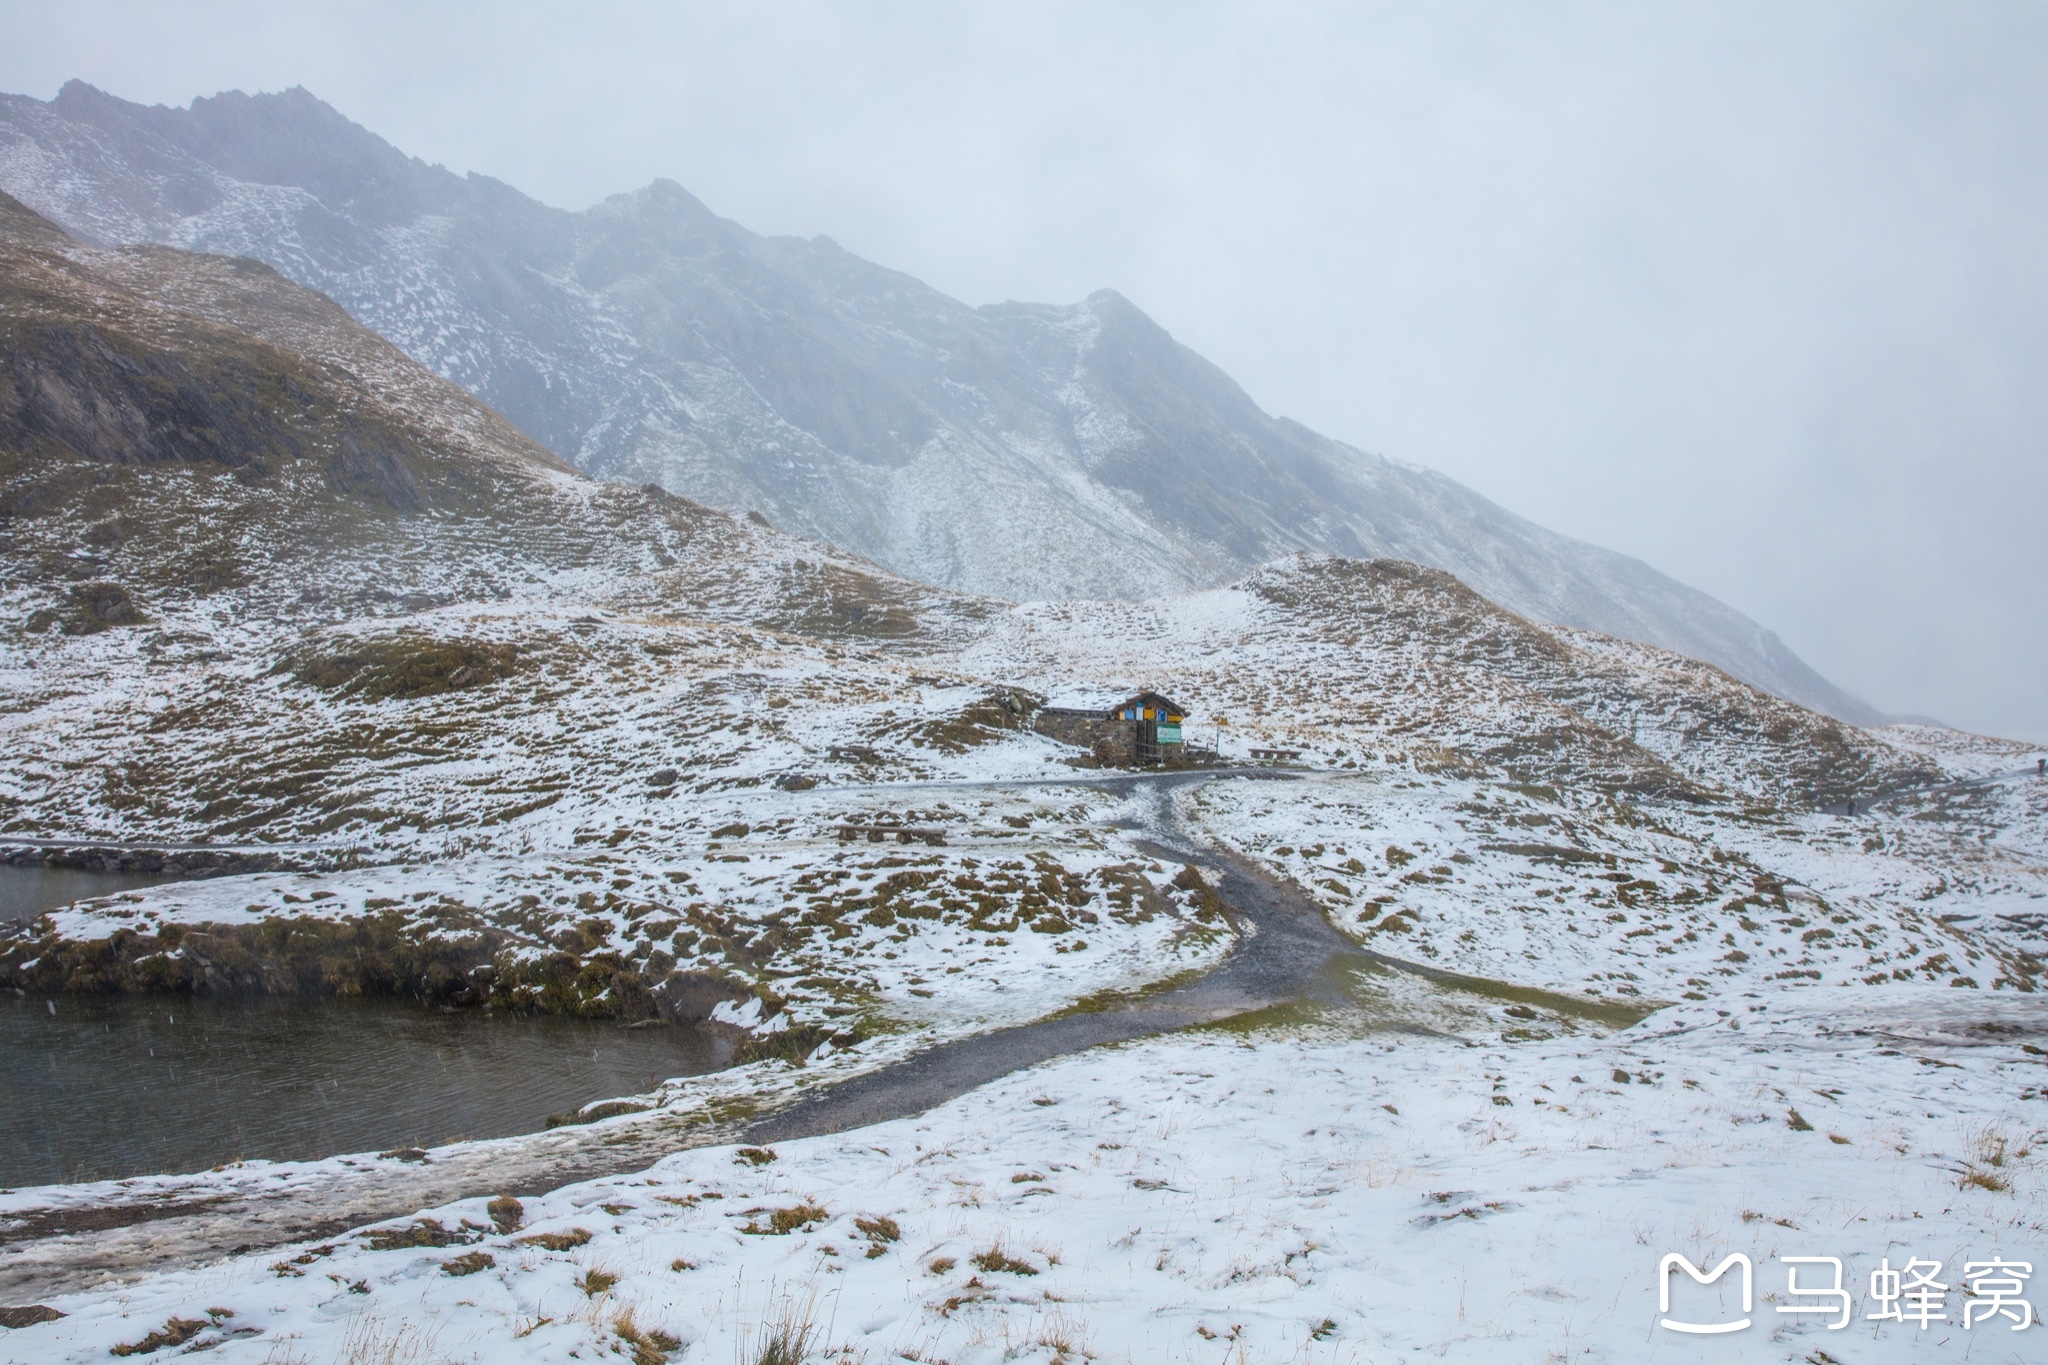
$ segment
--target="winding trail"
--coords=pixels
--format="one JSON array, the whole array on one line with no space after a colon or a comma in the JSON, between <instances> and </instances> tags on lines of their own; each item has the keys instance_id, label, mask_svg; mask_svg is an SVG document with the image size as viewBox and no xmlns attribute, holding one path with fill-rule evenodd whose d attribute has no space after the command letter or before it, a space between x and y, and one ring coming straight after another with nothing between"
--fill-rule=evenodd
<instances>
[{"instance_id":1,"label":"winding trail","mask_svg":"<svg viewBox=\"0 0 2048 1365\"><path fill-rule=\"evenodd\" d=\"M1854 817L1859 814L1869 815L1879 807L1902 799L1932 797L1972 790L2011 781L2038 778L2043 775L2039 764L2033 767L2013 768L1944 783L1890 788L1875 793L1847 798L1820 806L1822 814Z\"/></svg>"},{"instance_id":2,"label":"winding trail","mask_svg":"<svg viewBox=\"0 0 2048 1365\"><path fill-rule=\"evenodd\" d=\"M1218 847L1199 843L1179 826L1170 799L1154 799L1154 818L1142 824L1142 846L1164 859L1202 867L1227 909L1238 938L1222 962L1191 982L1081 1012L1071 1012L934 1046L891 1066L809 1094L742 1130L746 1141L768 1143L837 1132L921 1113L990 1081L1053 1058L1101 1044L1124 1041L1286 1003L1323 998L1338 1004L1329 969L1336 957L1369 958L1335 930L1319 907L1295 888ZM1216 780L1218 773L1191 773L1126 779L1126 791L1163 798L1173 790Z\"/></svg>"},{"instance_id":3,"label":"winding trail","mask_svg":"<svg viewBox=\"0 0 2048 1365\"><path fill-rule=\"evenodd\" d=\"M1361 950L1338 933L1316 904L1291 885L1223 849L1203 843L1178 823L1173 792L1243 772L1200 771L1110 779L1148 813L1126 824L1156 856L1201 866L1224 903L1237 937L1221 964L1185 984L934 1046L893 1064L805 1094L764 1117L733 1124L705 1124L700 1118L662 1114L437 1149L427 1160L404 1154L296 1176L271 1187L247 1184L138 1189L134 1201L25 1211L0 1221L0 1304L27 1303L141 1270L187 1266L311 1239L480 1194L532 1195L586 1179L641 1170L674 1151L739 1141L762 1143L833 1133L923 1112L992 1080L1058 1056L1293 1002L1342 1002L1332 967L1339 961L1373 962L1432 979L1444 975Z\"/></svg>"}]
</instances>

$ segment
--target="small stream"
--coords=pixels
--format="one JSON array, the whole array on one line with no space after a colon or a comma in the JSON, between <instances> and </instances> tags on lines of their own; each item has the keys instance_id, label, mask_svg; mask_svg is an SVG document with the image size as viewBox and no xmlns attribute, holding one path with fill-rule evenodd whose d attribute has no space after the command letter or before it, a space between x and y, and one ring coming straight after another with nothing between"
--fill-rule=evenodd
<instances>
[{"instance_id":1,"label":"small stream","mask_svg":"<svg viewBox=\"0 0 2048 1365\"><path fill-rule=\"evenodd\" d=\"M517 1014L439 1013L401 1002L323 1000L0 996L0 1188L198 1170L240 1158L308 1159L512 1135L542 1129L548 1117L593 1101L643 1091L664 1078L713 1071L728 1061L730 1043L684 1027L626 1028L614 1023Z\"/></svg>"}]
</instances>

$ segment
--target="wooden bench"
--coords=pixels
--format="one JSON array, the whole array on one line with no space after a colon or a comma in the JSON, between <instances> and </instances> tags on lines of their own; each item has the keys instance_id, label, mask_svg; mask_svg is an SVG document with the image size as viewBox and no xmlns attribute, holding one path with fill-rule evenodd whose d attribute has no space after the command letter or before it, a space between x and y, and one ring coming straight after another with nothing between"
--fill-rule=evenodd
<instances>
[{"instance_id":1,"label":"wooden bench","mask_svg":"<svg viewBox=\"0 0 2048 1365\"><path fill-rule=\"evenodd\" d=\"M1300 757L1301 751L1297 750L1255 747L1248 750L1251 757L1255 759L1282 760L1294 760Z\"/></svg>"}]
</instances>

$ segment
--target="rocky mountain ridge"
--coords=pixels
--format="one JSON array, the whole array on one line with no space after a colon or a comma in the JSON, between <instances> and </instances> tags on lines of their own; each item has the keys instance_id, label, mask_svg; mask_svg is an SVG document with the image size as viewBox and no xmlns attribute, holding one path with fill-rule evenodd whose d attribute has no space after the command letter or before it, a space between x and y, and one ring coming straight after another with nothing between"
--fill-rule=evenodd
<instances>
[{"instance_id":1,"label":"rocky mountain ridge","mask_svg":"<svg viewBox=\"0 0 2048 1365\"><path fill-rule=\"evenodd\" d=\"M671 612L831 637L895 640L989 607L899 579L876 566L663 492L590 480L530 440L461 388L430 373L325 299L256 262L149 246L109 249L81 246L16 201L0 193L0 594L20 605L35 630L85 634L163 614L242 635L409 614L452 602L557 602Z\"/></svg>"},{"instance_id":2,"label":"rocky mountain ridge","mask_svg":"<svg viewBox=\"0 0 2048 1365\"><path fill-rule=\"evenodd\" d=\"M81 236L102 243L146 241L257 259L327 295L431 369L476 393L545 447L600 479L651 484L837 544L922 581L1019 599L1141 597L1223 583L1297 550L1404 559L1442 569L1528 617L1630 638L1706 659L1750 683L1855 722L1877 720L1871 709L1818 676L1757 622L1637 561L1542 530L1440 475L1347 447L1261 410L1236 384L1110 290L1069 306L1005 303L975 309L820 239L764 238L716 216L677 185L662 181L575 214L547 207L490 178L457 175L407 157L305 92L217 96L181 109L139 107L73 81L51 102L0 96L0 186Z\"/></svg>"}]
</instances>

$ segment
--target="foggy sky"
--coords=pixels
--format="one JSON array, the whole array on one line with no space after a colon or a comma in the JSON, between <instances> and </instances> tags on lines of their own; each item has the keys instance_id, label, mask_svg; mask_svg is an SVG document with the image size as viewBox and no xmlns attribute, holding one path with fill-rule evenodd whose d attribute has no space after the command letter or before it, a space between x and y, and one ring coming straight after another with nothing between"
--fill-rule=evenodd
<instances>
[{"instance_id":1,"label":"foggy sky","mask_svg":"<svg viewBox=\"0 0 2048 1365\"><path fill-rule=\"evenodd\" d=\"M2048 279L2048 9L2039 4L1720 3L1321 6L788 4L374 5L0 3L0 89L47 98L74 75L128 99L179 104L224 89L306 88L407 151L573 209L666 175L753 230L828 236L971 302L1068 301L1113 286L1242 382L1262 406L1368 449L1439 468L1544 525L1639 556L1767 623L1822 672L1881 707L2048 742Z\"/></svg>"}]
</instances>

